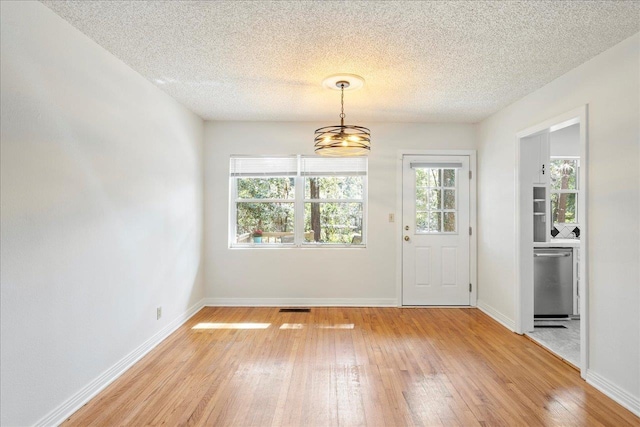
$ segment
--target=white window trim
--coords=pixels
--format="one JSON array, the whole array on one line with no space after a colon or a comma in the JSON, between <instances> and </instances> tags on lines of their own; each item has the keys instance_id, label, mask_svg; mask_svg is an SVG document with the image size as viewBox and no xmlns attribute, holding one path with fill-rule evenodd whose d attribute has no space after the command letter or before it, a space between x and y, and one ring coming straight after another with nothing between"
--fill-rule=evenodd
<instances>
[{"instance_id":1,"label":"white window trim","mask_svg":"<svg viewBox=\"0 0 640 427\"><path fill-rule=\"evenodd\" d=\"M305 178L317 176L302 173L302 158L311 156L296 155L298 167L294 180L295 187L294 199L237 199L237 178L229 174L230 184L230 208L228 225L229 229L228 241L230 249L275 249L290 248L366 248L367 244L368 184L368 160L366 170L364 174L362 199L305 199ZM362 242L358 244L351 244L308 242L304 242L304 204L313 202L326 203L362 203ZM236 236L237 203L294 203L294 243L279 243L257 244L252 242L246 243L234 243ZM259 157L268 158L282 156L272 155L250 156L232 155L229 158L248 157ZM338 176L352 176L350 175L334 175ZM266 178L272 175L265 175Z\"/></svg>"}]
</instances>

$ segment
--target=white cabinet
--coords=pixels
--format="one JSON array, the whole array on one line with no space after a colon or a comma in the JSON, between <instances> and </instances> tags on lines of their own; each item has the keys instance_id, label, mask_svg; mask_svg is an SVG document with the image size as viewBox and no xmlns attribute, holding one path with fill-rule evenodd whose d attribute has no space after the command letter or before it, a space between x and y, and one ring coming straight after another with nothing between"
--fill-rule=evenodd
<instances>
[{"instance_id":1,"label":"white cabinet","mask_svg":"<svg viewBox=\"0 0 640 427\"><path fill-rule=\"evenodd\" d=\"M549 133L545 132L539 136L538 141L538 153L536 166L537 178L534 174L534 178L538 179L537 183L547 185L549 184L549 172L550 154Z\"/></svg>"},{"instance_id":2,"label":"white cabinet","mask_svg":"<svg viewBox=\"0 0 640 427\"><path fill-rule=\"evenodd\" d=\"M521 170L523 179L533 184L546 186L549 182L549 164L550 156L549 133L547 130L538 134L533 135L523 139L524 144L521 144Z\"/></svg>"},{"instance_id":3,"label":"white cabinet","mask_svg":"<svg viewBox=\"0 0 640 427\"><path fill-rule=\"evenodd\" d=\"M527 200L526 206L522 207L523 212L530 212L533 216L533 242L545 242L549 239L551 228L549 188L549 132L545 131L540 133L521 139L520 150L520 179L521 191L531 194L532 198Z\"/></svg>"},{"instance_id":4,"label":"white cabinet","mask_svg":"<svg viewBox=\"0 0 640 427\"><path fill-rule=\"evenodd\" d=\"M533 190L533 242L545 242L549 240L550 232L549 222L547 216L547 212L549 212L549 200L547 196L547 186L538 186L534 185Z\"/></svg>"}]
</instances>

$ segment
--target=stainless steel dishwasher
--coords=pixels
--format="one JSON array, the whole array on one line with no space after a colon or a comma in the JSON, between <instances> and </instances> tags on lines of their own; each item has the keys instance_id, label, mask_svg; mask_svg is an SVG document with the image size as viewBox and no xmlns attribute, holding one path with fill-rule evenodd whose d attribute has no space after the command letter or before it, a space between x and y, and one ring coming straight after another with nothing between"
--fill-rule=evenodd
<instances>
[{"instance_id":1,"label":"stainless steel dishwasher","mask_svg":"<svg viewBox=\"0 0 640 427\"><path fill-rule=\"evenodd\" d=\"M567 316L572 314L573 310L573 250L569 248L534 248L534 316L542 317L549 316Z\"/></svg>"}]
</instances>

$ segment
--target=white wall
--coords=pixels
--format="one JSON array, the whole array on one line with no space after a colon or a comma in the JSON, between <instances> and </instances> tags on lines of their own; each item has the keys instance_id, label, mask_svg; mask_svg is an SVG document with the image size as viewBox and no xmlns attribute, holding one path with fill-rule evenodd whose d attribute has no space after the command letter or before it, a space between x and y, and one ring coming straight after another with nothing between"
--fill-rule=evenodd
<instances>
[{"instance_id":1,"label":"white wall","mask_svg":"<svg viewBox=\"0 0 640 427\"><path fill-rule=\"evenodd\" d=\"M201 265L202 215L202 121L41 4L36 2L1 2L1 199L1 422L2 426L30 425L38 421L203 298ZM156 308L163 305L163 319L156 321Z\"/></svg>"},{"instance_id":2,"label":"white wall","mask_svg":"<svg viewBox=\"0 0 640 427\"><path fill-rule=\"evenodd\" d=\"M515 217L515 136L517 132L588 103L588 221L589 261L588 265L590 304L589 309L589 371L610 384L637 405L640 398L640 176L640 134L639 81L640 38L637 34L610 49L480 123L478 127L479 161L479 300L513 321L515 314L514 287L516 282L514 237Z\"/></svg>"},{"instance_id":3,"label":"white wall","mask_svg":"<svg viewBox=\"0 0 640 427\"><path fill-rule=\"evenodd\" d=\"M580 156L580 138L579 133L580 127L578 123L549 133L550 151L550 155L559 157L566 156L573 157Z\"/></svg>"},{"instance_id":4,"label":"white wall","mask_svg":"<svg viewBox=\"0 0 640 427\"><path fill-rule=\"evenodd\" d=\"M229 155L234 154L313 154L313 131L330 123L207 122L205 126L205 259L207 296L218 302L233 303L280 303L293 299L313 300L308 303L396 304L396 250L399 237L398 224L388 222L389 213L399 214L396 210L396 170L398 149L475 149L475 130L473 125L443 124L363 124L372 130L372 150L369 157L368 242L366 249L323 248L261 249L228 249L229 183Z\"/></svg>"}]
</instances>

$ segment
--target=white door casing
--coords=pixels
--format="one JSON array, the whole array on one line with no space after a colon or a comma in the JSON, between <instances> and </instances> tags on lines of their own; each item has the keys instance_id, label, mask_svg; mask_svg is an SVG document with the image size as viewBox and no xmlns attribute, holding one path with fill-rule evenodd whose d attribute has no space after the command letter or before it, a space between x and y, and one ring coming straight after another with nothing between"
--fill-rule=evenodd
<instances>
[{"instance_id":1,"label":"white door casing","mask_svg":"<svg viewBox=\"0 0 640 427\"><path fill-rule=\"evenodd\" d=\"M515 146L516 176L518 180L516 187L516 216L515 249L516 283L514 299L516 308L515 317L515 332L521 334L533 329L533 307L534 303L533 276L533 250L530 239L525 235L531 228L529 208L530 203L525 203L525 196L530 189L523 188L522 181L524 176L528 176L526 157L528 153L522 150L527 138L547 131L552 127L558 126L568 122L580 124L580 157L579 180L582 191L580 196L578 209L581 213L580 225L581 233L579 250L580 262L578 268L579 286L580 336L580 370L582 379L586 379L589 366L589 314L588 257L589 237L587 204L589 193L587 189L589 156L588 143L588 105L586 104L516 133Z\"/></svg>"},{"instance_id":2,"label":"white door casing","mask_svg":"<svg viewBox=\"0 0 640 427\"><path fill-rule=\"evenodd\" d=\"M460 156L404 156L402 175L403 238L402 257L402 305L470 305L470 193L469 156Z\"/></svg>"}]
</instances>

